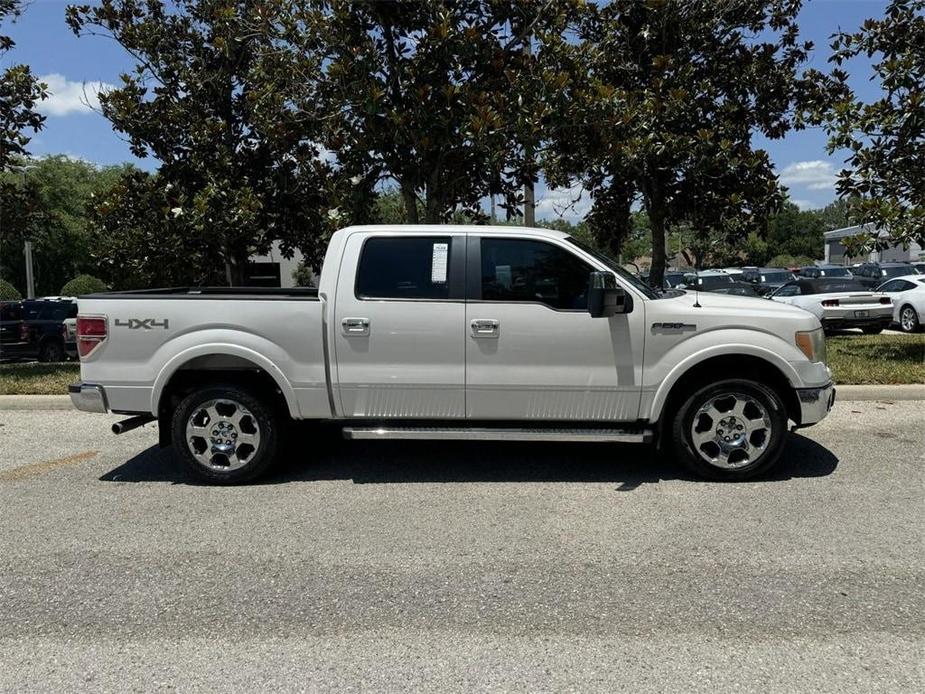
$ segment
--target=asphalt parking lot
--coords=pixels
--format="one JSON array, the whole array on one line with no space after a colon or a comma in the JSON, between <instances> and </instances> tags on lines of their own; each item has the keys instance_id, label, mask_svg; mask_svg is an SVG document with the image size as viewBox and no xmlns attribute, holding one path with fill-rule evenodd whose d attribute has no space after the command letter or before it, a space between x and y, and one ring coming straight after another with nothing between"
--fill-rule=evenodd
<instances>
[{"instance_id":1,"label":"asphalt parking lot","mask_svg":"<svg viewBox=\"0 0 925 694\"><path fill-rule=\"evenodd\" d=\"M395 691L409 690L586 691L922 692L925 679L925 401L840 403L826 422L793 436L775 478L733 486L693 481L643 447L595 445L376 443L346 442L324 429L301 427L285 464L265 483L234 489L195 485L157 443L151 426L115 438L107 429L112 418L61 411L0 411L0 691L264 690Z\"/></svg>"}]
</instances>

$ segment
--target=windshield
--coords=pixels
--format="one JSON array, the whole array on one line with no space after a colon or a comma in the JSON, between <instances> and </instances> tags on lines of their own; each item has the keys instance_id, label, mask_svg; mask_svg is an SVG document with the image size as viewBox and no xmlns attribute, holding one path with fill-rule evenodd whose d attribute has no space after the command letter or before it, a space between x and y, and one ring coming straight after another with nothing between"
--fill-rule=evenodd
<instances>
[{"instance_id":1,"label":"windshield","mask_svg":"<svg viewBox=\"0 0 925 694\"><path fill-rule=\"evenodd\" d=\"M820 271L821 276L826 277L850 277L851 274L847 268L827 268Z\"/></svg>"},{"instance_id":2,"label":"windshield","mask_svg":"<svg viewBox=\"0 0 925 694\"><path fill-rule=\"evenodd\" d=\"M779 272L769 272L761 274L761 282L766 283L783 283L792 280L793 278L792 274L788 272L783 271Z\"/></svg>"},{"instance_id":3,"label":"windshield","mask_svg":"<svg viewBox=\"0 0 925 694\"><path fill-rule=\"evenodd\" d=\"M891 278L911 274L917 274L917 271L911 266L896 266L892 267L881 267L881 273L883 277Z\"/></svg>"},{"instance_id":4,"label":"windshield","mask_svg":"<svg viewBox=\"0 0 925 694\"><path fill-rule=\"evenodd\" d=\"M572 237L566 237L566 241L579 248L590 255L603 264L621 278L625 280L646 297L650 299L656 299L661 298L661 295L640 279L620 266L615 260L578 240Z\"/></svg>"},{"instance_id":5,"label":"windshield","mask_svg":"<svg viewBox=\"0 0 925 694\"><path fill-rule=\"evenodd\" d=\"M734 284L734 280L729 275L707 275L705 276L698 276L697 281L698 285L707 288L723 286Z\"/></svg>"}]
</instances>

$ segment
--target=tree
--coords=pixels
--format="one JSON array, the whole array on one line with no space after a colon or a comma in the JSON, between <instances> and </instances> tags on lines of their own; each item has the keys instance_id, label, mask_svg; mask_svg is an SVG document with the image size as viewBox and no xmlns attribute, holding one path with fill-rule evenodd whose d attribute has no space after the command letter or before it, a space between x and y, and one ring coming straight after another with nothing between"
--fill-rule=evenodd
<instances>
[{"instance_id":1,"label":"tree","mask_svg":"<svg viewBox=\"0 0 925 694\"><path fill-rule=\"evenodd\" d=\"M833 37L831 62L836 65L831 74L847 96L824 109L816 109L815 114L824 118L828 127L830 153L843 149L848 150L847 168L840 172L836 188L841 198L849 198L850 213L857 223L872 223L875 228L888 230L893 240L868 239L869 246L891 243L925 242L925 0L891 0L882 19L867 19L858 32L842 32ZM852 94L848 86L849 74L840 66L861 55L873 59L874 78L880 81L881 97L870 103L863 103Z\"/></svg>"},{"instance_id":2,"label":"tree","mask_svg":"<svg viewBox=\"0 0 925 694\"><path fill-rule=\"evenodd\" d=\"M795 17L800 5L799 0L744 0L719 4L709 0L616 0L603 7L590 6L581 25L582 42L564 50L578 70L569 73L577 82L567 118L575 127L550 130L554 142L547 164L554 180L580 179L596 200L619 186L623 208L638 197L647 214L652 234L652 282L660 283L666 262L666 236L673 227L685 221L704 234L717 233L737 241L762 225L762 221L783 199L767 153L752 146L754 132L778 139L797 123L792 109L811 85L796 75L812 45L799 42Z\"/></svg>"},{"instance_id":3,"label":"tree","mask_svg":"<svg viewBox=\"0 0 925 694\"><path fill-rule=\"evenodd\" d=\"M0 173L0 218L3 222L3 244L5 251L0 258L0 275L22 289L26 285L25 268L21 251L25 240L32 241L35 284L38 294L56 294L63 283L78 274L97 271L92 251L95 243L90 225L88 208L118 181L123 174L131 169L129 165L100 167L90 163L60 155L36 159L14 159L20 170Z\"/></svg>"},{"instance_id":4,"label":"tree","mask_svg":"<svg viewBox=\"0 0 925 694\"><path fill-rule=\"evenodd\" d=\"M515 214L523 182L537 175L525 149L538 137L542 99L535 98L542 75L537 67L538 57L525 51L531 37L558 31L573 3L547 3L540 7L524 0L507 3L473 0L458 2L359 3L336 0L325 3L307 3L292 40L304 44L319 40L325 48L321 93L325 107L325 143L346 175L365 186L384 180L394 181L403 201L405 219L410 223L445 221L460 210L475 220L483 217L480 200L489 195L498 195L509 216Z\"/></svg>"},{"instance_id":5,"label":"tree","mask_svg":"<svg viewBox=\"0 0 925 694\"><path fill-rule=\"evenodd\" d=\"M0 279L0 300L5 301L17 301L22 298L20 292L11 284L5 280Z\"/></svg>"},{"instance_id":6,"label":"tree","mask_svg":"<svg viewBox=\"0 0 925 694\"><path fill-rule=\"evenodd\" d=\"M106 291L108 288L106 284L98 278L88 274L81 274L64 284L60 291L60 295L65 296L78 296L91 293Z\"/></svg>"},{"instance_id":7,"label":"tree","mask_svg":"<svg viewBox=\"0 0 925 694\"><path fill-rule=\"evenodd\" d=\"M162 162L156 178L131 176L121 188L126 199L107 198L113 208L138 203L148 210L156 197L173 198L182 190L182 205L175 215L183 224L169 224L158 217L161 232L187 234L190 238L161 238L157 241L194 252L188 261L206 265L177 272L198 277L214 277L212 265L222 266L228 284L241 284L249 256L268 251L273 240L279 240L282 253L291 255L298 247L311 263L319 258L325 236L339 216L331 204L331 165L320 155L320 120L315 106L316 73L321 72L321 52L298 50L284 38L294 20L295 0L103 0L97 5L69 6L66 21L77 35L101 33L117 41L136 61L134 72L121 76L121 85L100 95L102 114L129 140L133 153L140 157L153 156ZM131 238L125 238L122 247L137 248ZM112 219L112 208L101 215Z\"/></svg>"},{"instance_id":8,"label":"tree","mask_svg":"<svg viewBox=\"0 0 925 694\"><path fill-rule=\"evenodd\" d=\"M24 131L30 130L37 133L42 127L45 119L36 109L37 103L47 97L46 87L35 78L27 65L12 65L0 75L0 171L6 171L15 158L27 155L26 147L31 139ZM10 19L14 19L22 12L22 0L0 0L0 23ZM15 42L8 36L0 35L0 57L15 47Z\"/></svg>"}]
</instances>

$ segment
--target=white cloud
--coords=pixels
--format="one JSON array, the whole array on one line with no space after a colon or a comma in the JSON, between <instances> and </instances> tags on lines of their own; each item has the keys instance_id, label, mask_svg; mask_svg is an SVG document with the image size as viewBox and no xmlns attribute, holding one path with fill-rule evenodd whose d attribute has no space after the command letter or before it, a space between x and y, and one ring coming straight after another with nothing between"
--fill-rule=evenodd
<instances>
[{"instance_id":1,"label":"white cloud","mask_svg":"<svg viewBox=\"0 0 925 694\"><path fill-rule=\"evenodd\" d=\"M827 190L834 189L836 178L836 173L831 162L821 160L813 160L791 163L780 172L780 182L787 186L800 186L810 190Z\"/></svg>"},{"instance_id":2,"label":"white cloud","mask_svg":"<svg viewBox=\"0 0 925 694\"><path fill-rule=\"evenodd\" d=\"M582 220L592 207L592 201L589 193L582 187L580 182L566 188L550 188L536 203L535 209L537 218L546 219L553 217L561 217L573 222Z\"/></svg>"},{"instance_id":3,"label":"white cloud","mask_svg":"<svg viewBox=\"0 0 925 694\"><path fill-rule=\"evenodd\" d=\"M39 81L44 82L48 88L48 97L43 101L39 102L38 107L41 112L50 116L64 116L73 113L89 113L99 108L99 94L115 87L111 84L102 82L83 82L71 81L59 73L52 73L39 77Z\"/></svg>"},{"instance_id":4,"label":"white cloud","mask_svg":"<svg viewBox=\"0 0 925 694\"><path fill-rule=\"evenodd\" d=\"M820 205L810 200L802 199L793 199L789 200L794 204L801 210L805 210L818 209Z\"/></svg>"}]
</instances>

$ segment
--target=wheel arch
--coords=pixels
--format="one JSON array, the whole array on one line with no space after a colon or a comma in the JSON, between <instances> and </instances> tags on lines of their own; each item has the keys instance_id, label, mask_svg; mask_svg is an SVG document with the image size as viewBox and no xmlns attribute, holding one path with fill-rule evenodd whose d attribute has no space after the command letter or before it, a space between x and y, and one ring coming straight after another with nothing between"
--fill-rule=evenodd
<instances>
[{"instance_id":1,"label":"wheel arch","mask_svg":"<svg viewBox=\"0 0 925 694\"><path fill-rule=\"evenodd\" d=\"M298 401L288 380L272 362L261 354L242 346L227 344L211 344L191 348L176 355L163 366L155 381L151 396L151 413L157 413L159 417L191 389L221 382L244 385L267 395L294 419L299 417Z\"/></svg>"},{"instance_id":2,"label":"wheel arch","mask_svg":"<svg viewBox=\"0 0 925 694\"><path fill-rule=\"evenodd\" d=\"M789 363L784 369L779 362L753 353L731 352L711 355L689 363L680 363L660 387L653 402L651 420L658 420L660 430L666 421L670 421L687 396L696 389L711 382L737 377L762 383L775 391L784 404L788 418L799 423L801 412L799 401L792 382L798 378Z\"/></svg>"}]
</instances>

